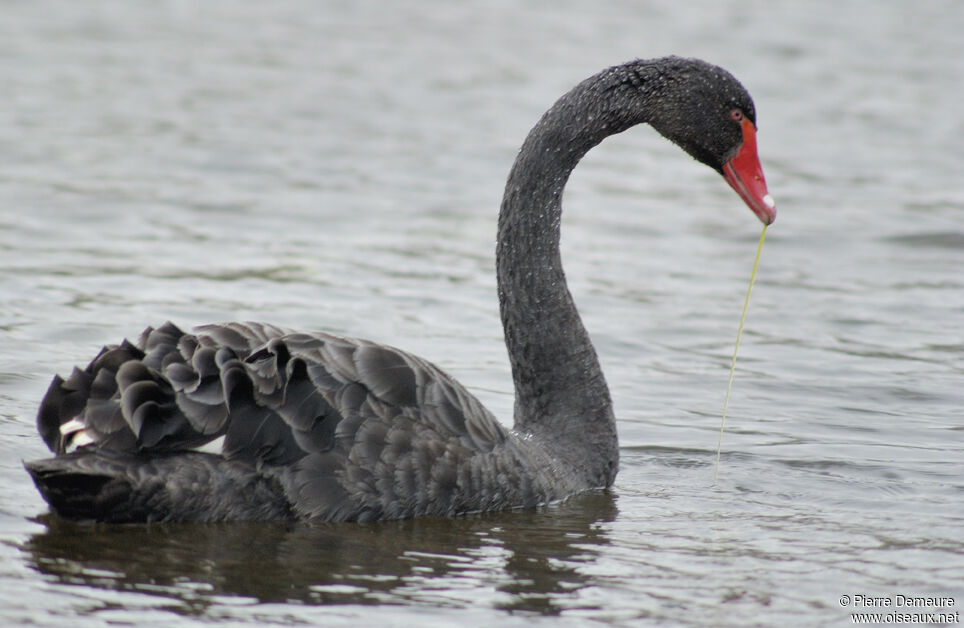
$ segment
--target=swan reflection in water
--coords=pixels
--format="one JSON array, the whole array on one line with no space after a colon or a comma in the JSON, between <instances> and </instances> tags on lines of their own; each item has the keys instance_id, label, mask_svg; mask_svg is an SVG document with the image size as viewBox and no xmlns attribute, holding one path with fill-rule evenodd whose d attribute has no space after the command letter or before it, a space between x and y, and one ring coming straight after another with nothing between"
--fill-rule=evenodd
<instances>
[{"instance_id":1,"label":"swan reflection in water","mask_svg":"<svg viewBox=\"0 0 964 628\"><path fill-rule=\"evenodd\" d=\"M31 537L23 546L32 567L64 584L98 589L149 594L158 599L156 607L198 617L229 596L261 603L298 602L309 604L399 604L456 607L483 604L499 609L553 615L565 610L581 589L593 585L592 577L580 568L596 561L600 548L609 544L607 528L617 515L616 498L610 491L588 493L543 508L451 518L430 517L369 524L344 523L311 525L289 522L204 524L183 523L147 525L77 524L49 514L38 519L47 529ZM104 600L102 608L90 608L90 598L84 598L87 614L95 614L113 604Z\"/></svg>"}]
</instances>

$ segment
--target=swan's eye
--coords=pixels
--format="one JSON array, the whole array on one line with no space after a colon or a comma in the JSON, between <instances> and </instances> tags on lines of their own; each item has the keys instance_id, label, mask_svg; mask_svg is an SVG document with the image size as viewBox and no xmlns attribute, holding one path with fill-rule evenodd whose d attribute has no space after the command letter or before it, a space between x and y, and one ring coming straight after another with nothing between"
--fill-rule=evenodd
<instances>
[{"instance_id":1,"label":"swan's eye","mask_svg":"<svg viewBox=\"0 0 964 628\"><path fill-rule=\"evenodd\" d=\"M736 108L736 109L731 110L730 115L731 119L735 121L740 122L744 119L744 114L741 109Z\"/></svg>"}]
</instances>

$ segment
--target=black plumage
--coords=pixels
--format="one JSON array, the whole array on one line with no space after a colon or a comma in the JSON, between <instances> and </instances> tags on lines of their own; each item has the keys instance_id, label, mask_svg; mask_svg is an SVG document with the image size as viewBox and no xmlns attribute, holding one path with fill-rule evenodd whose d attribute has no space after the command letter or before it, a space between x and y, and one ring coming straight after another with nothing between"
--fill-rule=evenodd
<instances>
[{"instance_id":1,"label":"black plumage","mask_svg":"<svg viewBox=\"0 0 964 628\"><path fill-rule=\"evenodd\" d=\"M562 192L571 171L586 152L608 136L647 122L696 158L721 173L767 225L776 216L755 155L755 107L743 87L725 71L702 61L672 57L615 66L577 85L543 116L526 140L509 175L499 219L497 270L500 303L516 394L514 429L508 430L461 385L426 360L388 346L321 333L299 333L260 323L211 324L186 333L170 323L144 331L138 342L105 347L86 368L53 381L38 411L38 431L56 457L25 464L44 498L63 517L107 521L195 521L297 519L324 521L366 521L430 515L445 516L542 504L582 491L611 485L618 469L618 445L611 399L598 360L566 285L558 247Z\"/></svg>"}]
</instances>

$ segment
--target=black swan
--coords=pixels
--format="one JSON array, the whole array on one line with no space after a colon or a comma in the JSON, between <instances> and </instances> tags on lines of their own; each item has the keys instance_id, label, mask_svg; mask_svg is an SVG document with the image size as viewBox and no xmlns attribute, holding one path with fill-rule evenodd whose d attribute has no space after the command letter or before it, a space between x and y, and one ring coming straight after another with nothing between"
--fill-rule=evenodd
<instances>
[{"instance_id":1,"label":"black swan","mask_svg":"<svg viewBox=\"0 0 964 628\"><path fill-rule=\"evenodd\" d=\"M169 323L144 331L138 342L107 346L85 369L54 379L38 411L37 428L55 457L24 464L45 500L63 518L115 522L267 520L374 521L429 515L448 516L545 504L587 490L610 487L618 470L618 443L610 395L595 352L566 285L559 251L561 200L568 177L583 155L606 137L646 122L697 160L718 171L765 225L776 215L757 156L754 104L744 87L725 70L699 60L669 57L634 61L607 69L577 85L552 106L528 135L509 174L498 222L497 275L502 319L515 389L514 428L507 429L458 383L430 362L392 347L320 333L300 333L257 322L207 325L186 333Z\"/></svg>"}]
</instances>

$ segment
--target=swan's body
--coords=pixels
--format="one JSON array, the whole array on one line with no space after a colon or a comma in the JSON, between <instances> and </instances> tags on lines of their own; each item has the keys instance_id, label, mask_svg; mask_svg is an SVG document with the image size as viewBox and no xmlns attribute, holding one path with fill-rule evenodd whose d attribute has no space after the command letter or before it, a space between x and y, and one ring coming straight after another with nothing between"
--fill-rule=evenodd
<instances>
[{"instance_id":1,"label":"swan's body","mask_svg":"<svg viewBox=\"0 0 964 628\"><path fill-rule=\"evenodd\" d=\"M618 445L610 395L595 353L566 286L559 253L560 198L570 172L587 151L608 136L645 121L722 175L767 225L776 216L756 157L753 101L726 71L700 61L671 57L616 66L580 83L545 114L524 143L508 180L500 217L497 263L500 302L516 393L514 429L505 429L469 392L431 363L391 347L319 333L304 334L250 322L203 326L188 335L170 324L145 331L138 343L107 347L87 368L53 381L38 413L38 429L56 457L26 464L36 484L56 512L68 518L119 521L306 519L320 521L393 519L431 514L445 516L542 504L586 490L611 486L618 467Z\"/></svg>"}]
</instances>

